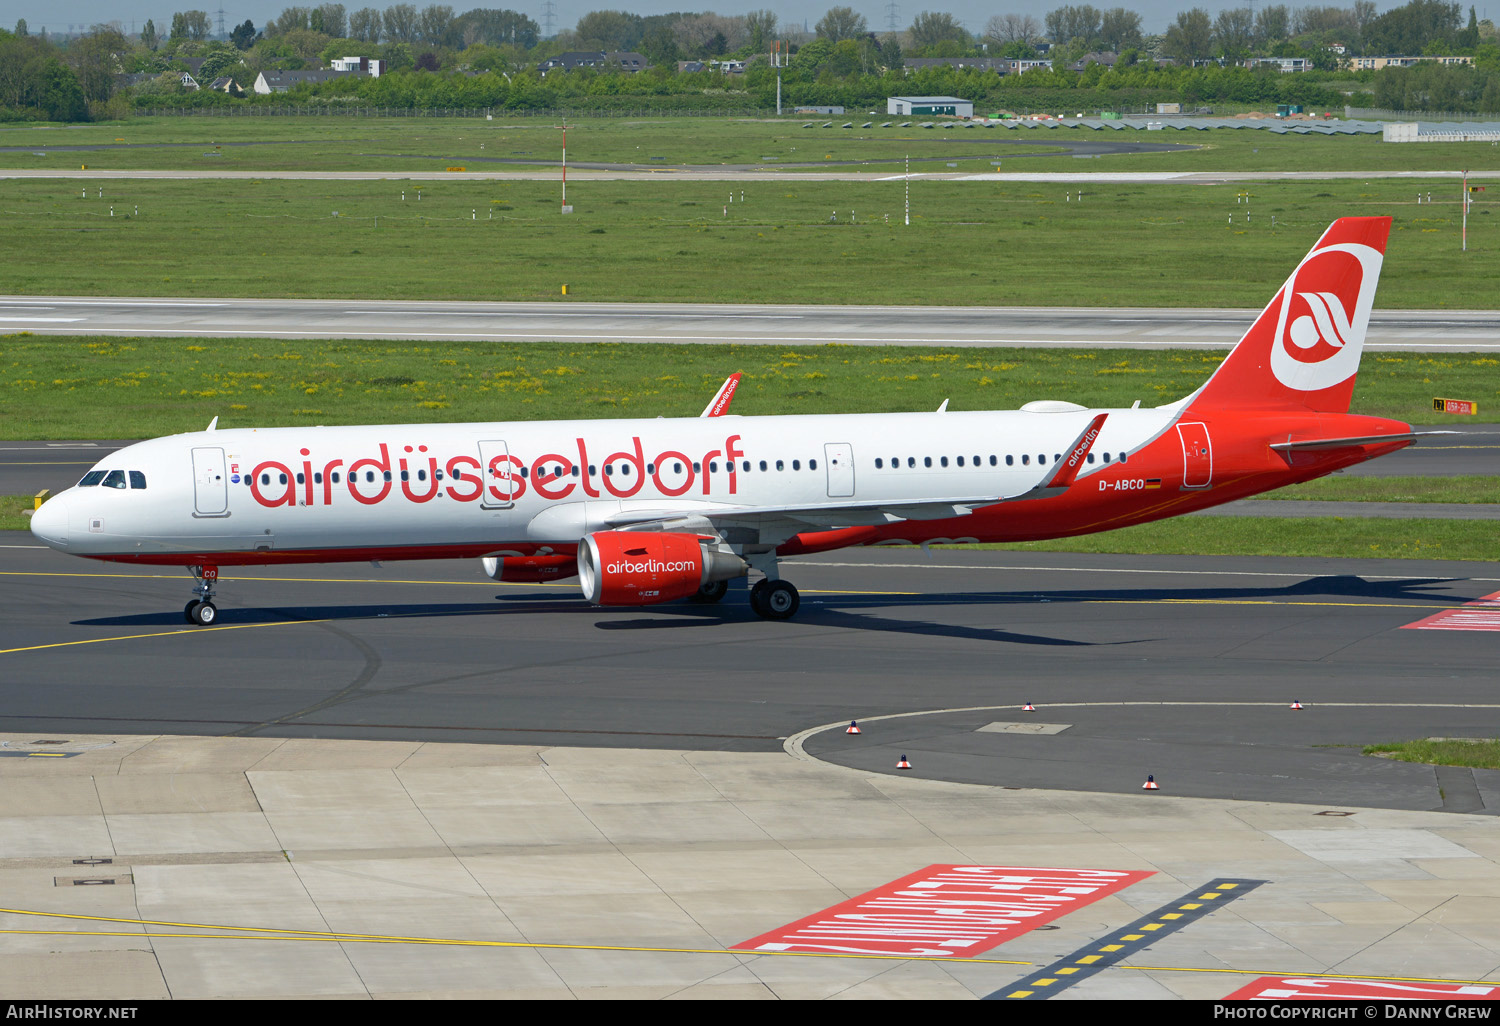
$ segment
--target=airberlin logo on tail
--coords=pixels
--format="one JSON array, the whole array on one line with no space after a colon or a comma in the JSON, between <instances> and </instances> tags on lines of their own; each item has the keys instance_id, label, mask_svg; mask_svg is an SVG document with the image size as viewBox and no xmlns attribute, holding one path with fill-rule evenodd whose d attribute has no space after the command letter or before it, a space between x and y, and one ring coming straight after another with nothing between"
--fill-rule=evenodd
<instances>
[{"instance_id":1,"label":"airberlin logo on tail","mask_svg":"<svg viewBox=\"0 0 1500 1026\"><path fill-rule=\"evenodd\" d=\"M1383 257L1379 251L1361 244L1341 243L1318 249L1307 257L1283 286L1277 328L1271 351L1271 369L1280 384L1298 391L1313 392L1333 387L1351 378L1357 371Z\"/></svg>"}]
</instances>

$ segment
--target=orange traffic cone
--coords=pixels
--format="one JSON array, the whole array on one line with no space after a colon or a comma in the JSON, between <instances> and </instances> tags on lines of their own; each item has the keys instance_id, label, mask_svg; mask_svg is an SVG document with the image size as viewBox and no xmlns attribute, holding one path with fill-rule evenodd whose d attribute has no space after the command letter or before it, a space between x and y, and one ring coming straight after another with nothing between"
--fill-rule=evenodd
<instances>
[{"instance_id":1,"label":"orange traffic cone","mask_svg":"<svg viewBox=\"0 0 1500 1026\"><path fill-rule=\"evenodd\" d=\"M910 769L911 765L907 759L906 755L902 754L896 768L901 769Z\"/></svg>"},{"instance_id":2,"label":"orange traffic cone","mask_svg":"<svg viewBox=\"0 0 1500 1026\"><path fill-rule=\"evenodd\" d=\"M1022 707L1022 711L1035 711L1035 708L1033 704L1027 701Z\"/></svg>"},{"instance_id":3,"label":"orange traffic cone","mask_svg":"<svg viewBox=\"0 0 1500 1026\"><path fill-rule=\"evenodd\" d=\"M1159 789L1159 785L1154 780L1154 775L1148 775L1147 781L1142 785L1142 789L1151 790L1155 790Z\"/></svg>"},{"instance_id":4,"label":"orange traffic cone","mask_svg":"<svg viewBox=\"0 0 1500 1026\"><path fill-rule=\"evenodd\" d=\"M850 724L846 730L846 734L855 735L861 734L862 732L856 721L851 720Z\"/></svg>"},{"instance_id":5,"label":"orange traffic cone","mask_svg":"<svg viewBox=\"0 0 1500 1026\"><path fill-rule=\"evenodd\" d=\"M1303 705L1298 701L1294 699L1289 708L1293 710L1299 710L1303 709Z\"/></svg>"}]
</instances>

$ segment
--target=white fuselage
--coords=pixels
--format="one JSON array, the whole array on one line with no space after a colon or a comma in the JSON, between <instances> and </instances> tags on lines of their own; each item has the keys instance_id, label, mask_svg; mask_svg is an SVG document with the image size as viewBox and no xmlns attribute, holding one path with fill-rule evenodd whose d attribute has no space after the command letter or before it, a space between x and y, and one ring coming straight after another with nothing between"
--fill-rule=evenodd
<instances>
[{"instance_id":1,"label":"white fuselage","mask_svg":"<svg viewBox=\"0 0 1500 1026\"><path fill-rule=\"evenodd\" d=\"M217 430L159 438L123 448L97 464L95 471L136 471L146 487L73 487L38 511L33 530L56 547L80 555L167 562L179 555L223 555L225 562L273 561L297 551L331 560L480 554L515 547L570 545L624 512L696 513L709 509L830 507L1014 495L1042 481L1097 411L924 413L446 424ZM1113 467L1170 428L1176 409L1112 409L1080 478Z\"/></svg>"}]
</instances>

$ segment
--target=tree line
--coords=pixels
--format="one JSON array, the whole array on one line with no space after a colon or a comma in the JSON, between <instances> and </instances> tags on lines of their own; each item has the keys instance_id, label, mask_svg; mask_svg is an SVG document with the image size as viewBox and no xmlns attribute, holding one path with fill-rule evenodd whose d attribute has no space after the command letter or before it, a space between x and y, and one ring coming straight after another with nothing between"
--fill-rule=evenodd
<instances>
[{"instance_id":1,"label":"tree line","mask_svg":"<svg viewBox=\"0 0 1500 1026\"><path fill-rule=\"evenodd\" d=\"M227 75L247 91L260 71L321 68L336 57L363 56L385 60L388 72L377 79L352 76L273 97L276 104L354 104L396 107L487 106L499 109L556 108L578 103L626 109L641 99L663 106L773 109L778 76L785 104L869 107L899 93L955 94L997 106L1128 106L1158 101L1341 104L1351 82L1380 106L1407 109L1500 110L1500 52L1493 24L1442 0L1416 0L1377 16L1373 0L1354 0L1352 6L1231 8L1211 17L1202 7L1180 12L1163 33L1147 33L1139 13L1123 8L1063 5L1038 20L1028 15L995 14L980 33L970 33L949 13L922 11L903 32L876 33L852 7L830 7L810 32L781 24L769 9L733 16L686 12L644 16L617 10L590 11L571 29L545 40L536 21L518 11L406 4L350 10L341 4L286 8L258 29L248 20L216 40L206 11L176 11L160 30L152 20L131 37L113 23L70 38L30 34L23 19L12 33L0 30L0 119L67 120L126 116L133 107L269 102L272 98L183 90L181 75L191 58L201 85ZM536 65L552 55L576 50L641 52L653 67L634 75L589 68L543 76ZM1348 73L1349 54L1471 54L1475 66ZM907 68L911 57L1038 57L1044 50L1053 67L1007 76L965 68ZM1254 71L1234 65L1248 56L1304 57L1319 74L1280 75L1274 67ZM680 61L745 61L745 74L677 70ZM152 75L151 81L121 92L122 75ZM779 41L782 67L771 67L772 41Z\"/></svg>"}]
</instances>

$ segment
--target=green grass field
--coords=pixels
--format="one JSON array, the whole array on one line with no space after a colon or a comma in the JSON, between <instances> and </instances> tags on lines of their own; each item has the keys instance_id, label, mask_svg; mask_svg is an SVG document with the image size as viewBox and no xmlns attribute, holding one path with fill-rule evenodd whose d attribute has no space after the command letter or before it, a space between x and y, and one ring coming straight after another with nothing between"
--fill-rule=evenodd
<instances>
[{"instance_id":1,"label":"green grass field","mask_svg":"<svg viewBox=\"0 0 1500 1026\"><path fill-rule=\"evenodd\" d=\"M1365 746L1361 753L1367 755L1379 755L1399 761L1489 769L1500 769L1500 739L1452 739L1440 740L1423 739L1409 742L1380 744Z\"/></svg>"},{"instance_id":2,"label":"green grass field","mask_svg":"<svg viewBox=\"0 0 1500 1026\"><path fill-rule=\"evenodd\" d=\"M1254 498L1269 500L1292 500L1448 503L1473 504L1500 504L1500 477L1469 475L1449 478L1431 477L1384 477L1378 478L1335 476L1280 489Z\"/></svg>"},{"instance_id":3,"label":"green grass field","mask_svg":"<svg viewBox=\"0 0 1500 1026\"><path fill-rule=\"evenodd\" d=\"M886 182L569 182L574 215L562 216L557 182L443 181L421 184L396 181L9 181L0 200L0 241L6 293L44 295L560 300L563 283L573 300L973 305L1263 306L1328 223L1350 214L1389 214L1396 218L1376 305L1380 308L1500 307L1500 218L1479 202L1470 217L1468 253L1461 252L1453 183L1384 180L1208 185L1105 185L1092 189L1025 182L912 183L912 225L903 225L904 185L900 179ZM1415 203L1429 189L1453 193L1451 203Z\"/></svg>"},{"instance_id":4,"label":"green grass field","mask_svg":"<svg viewBox=\"0 0 1500 1026\"><path fill-rule=\"evenodd\" d=\"M1247 129L1122 132L1083 129L917 128L921 120L855 112L830 118L590 118L568 124L569 161L655 166L740 164L769 167L811 163L822 167L912 157L919 169L973 171L1021 171L1429 171L1443 169L1500 170L1500 150L1486 143L1427 146L1384 144L1378 136L1337 137L1281 135ZM306 117L139 117L126 122L72 126L0 125L0 146L16 150L0 154L0 165L12 168L158 169L440 171L451 165L502 172L515 163L560 161L562 140L556 119L504 117L494 119ZM1081 161L1061 154L1056 142L1122 140L1191 147L1168 153L1106 155ZM85 153L66 147L101 147Z\"/></svg>"},{"instance_id":5,"label":"green grass field","mask_svg":"<svg viewBox=\"0 0 1500 1026\"><path fill-rule=\"evenodd\" d=\"M696 416L729 373L744 372L735 411L749 415L930 410L949 398L953 410L1012 409L1035 399L1066 399L1093 407L1159 405L1186 396L1211 374L1226 354L1203 350L951 349L817 345L791 347L712 345L444 342L424 344L327 340L169 339L13 335L0 337L0 438L143 437L200 429L218 415L222 427L673 416ZM1354 394L1354 411L1417 422L1455 425L1430 409L1433 394L1478 399L1482 416L1500 409L1500 362L1478 354L1380 354L1367 354Z\"/></svg>"}]
</instances>

